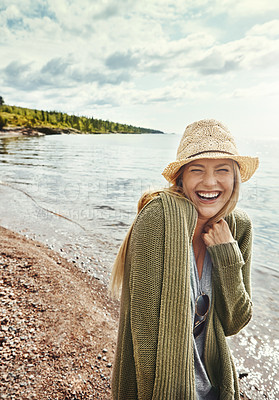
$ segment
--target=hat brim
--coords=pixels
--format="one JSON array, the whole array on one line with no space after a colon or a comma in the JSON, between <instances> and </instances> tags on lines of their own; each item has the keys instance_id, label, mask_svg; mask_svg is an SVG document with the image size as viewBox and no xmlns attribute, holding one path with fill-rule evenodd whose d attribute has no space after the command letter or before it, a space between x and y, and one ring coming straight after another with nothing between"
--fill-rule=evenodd
<instances>
[{"instance_id":1,"label":"hat brim","mask_svg":"<svg viewBox=\"0 0 279 400\"><path fill-rule=\"evenodd\" d=\"M246 182L250 179L257 169L259 164L259 160L258 157L243 156L237 155L228 155L223 153L215 152L210 152L208 153L204 152L201 156L201 154L185 159L178 160L170 163L164 170L162 174L166 180L173 184L175 183L175 178L178 171L181 167L195 160L200 159L230 159L235 161L239 164L240 174L242 182Z\"/></svg>"}]
</instances>

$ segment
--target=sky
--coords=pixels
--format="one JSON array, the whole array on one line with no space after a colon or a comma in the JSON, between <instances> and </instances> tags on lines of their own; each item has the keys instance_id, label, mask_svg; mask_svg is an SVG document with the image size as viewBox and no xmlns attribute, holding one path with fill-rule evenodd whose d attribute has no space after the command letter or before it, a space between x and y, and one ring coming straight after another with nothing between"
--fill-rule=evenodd
<instances>
[{"instance_id":1,"label":"sky","mask_svg":"<svg viewBox=\"0 0 279 400\"><path fill-rule=\"evenodd\" d=\"M169 133L183 133L185 126L194 121L205 118L214 118L225 123L237 138L254 138L278 137L279 73L279 1L245 0L25 0L0 0L0 94L7 104L39 109L60 111L156 129Z\"/></svg>"}]
</instances>

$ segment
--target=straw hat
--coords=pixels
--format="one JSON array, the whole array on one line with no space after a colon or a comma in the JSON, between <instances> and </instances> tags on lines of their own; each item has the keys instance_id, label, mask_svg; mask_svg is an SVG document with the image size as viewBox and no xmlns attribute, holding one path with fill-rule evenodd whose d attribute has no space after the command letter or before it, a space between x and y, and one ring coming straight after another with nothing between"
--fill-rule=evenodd
<instances>
[{"instance_id":1,"label":"straw hat","mask_svg":"<svg viewBox=\"0 0 279 400\"><path fill-rule=\"evenodd\" d=\"M162 174L170 183L175 183L175 175L182 166L191 162L197 159L205 158L216 159L231 159L236 161L239 165L242 182L249 180L258 167L259 161L257 157L241 156L238 153L235 142L227 127L220 122L212 119L206 119L191 124L187 126L178 148L176 161L170 163L164 170Z\"/></svg>"}]
</instances>

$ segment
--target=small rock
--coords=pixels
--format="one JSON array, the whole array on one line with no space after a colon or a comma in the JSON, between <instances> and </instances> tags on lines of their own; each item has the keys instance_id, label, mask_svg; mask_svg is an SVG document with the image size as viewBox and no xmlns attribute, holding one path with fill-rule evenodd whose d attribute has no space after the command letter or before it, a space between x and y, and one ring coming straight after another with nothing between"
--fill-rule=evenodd
<instances>
[{"instance_id":1,"label":"small rock","mask_svg":"<svg viewBox=\"0 0 279 400\"><path fill-rule=\"evenodd\" d=\"M107 353L109 351L105 348L101 351L103 351L103 353Z\"/></svg>"},{"instance_id":2,"label":"small rock","mask_svg":"<svg viewBox=\"0 0 279 400\"><path fill-rule=\"evenodd\" d=\"M9 327L5 325L2 325L1 328L2 331L8 331Z\"/></svg>"},{"instance_id":3,"label":"small rock","mask_svg":"<svg viewBox=\"0 0 279 400\"><path fill-rule=\"evenodd\" d=\"M2 324L0 325L7 325L8 324L10 320L9 317L5 316L5 317L1 319L0 323Z\"/></svg>"}]
</instances>

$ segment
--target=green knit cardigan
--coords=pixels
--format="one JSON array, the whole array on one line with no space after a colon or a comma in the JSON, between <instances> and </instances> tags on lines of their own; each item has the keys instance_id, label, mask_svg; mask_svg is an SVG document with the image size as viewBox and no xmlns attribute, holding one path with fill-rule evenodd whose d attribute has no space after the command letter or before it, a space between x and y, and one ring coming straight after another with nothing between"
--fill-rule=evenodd
<instances>
[{"instance_id":1,"label":"green knit cardigan","mask_svg":"<svg viewBox=\"0 0 279 400\"><path fill-rule=\"evenodd\" d=\"M112 381L113 399L150 400L196 400L190 291L190 248L197 220L197 212L193 205L186 199L163 192L144 207L137 217L131 234L126 257L117 346ZM212 275L212 302L208 320L205 343L204 356L206 369L212 385L218 389L220 399L225 400L239 399L238 379L225 336L234 335L250 321L252 313L252 306L250 288L250 269L252 238L251 222L243 211L235 210L226 219L236 242L210 246L208 250L213 264Z\"/></svg>"}]
</instances>

